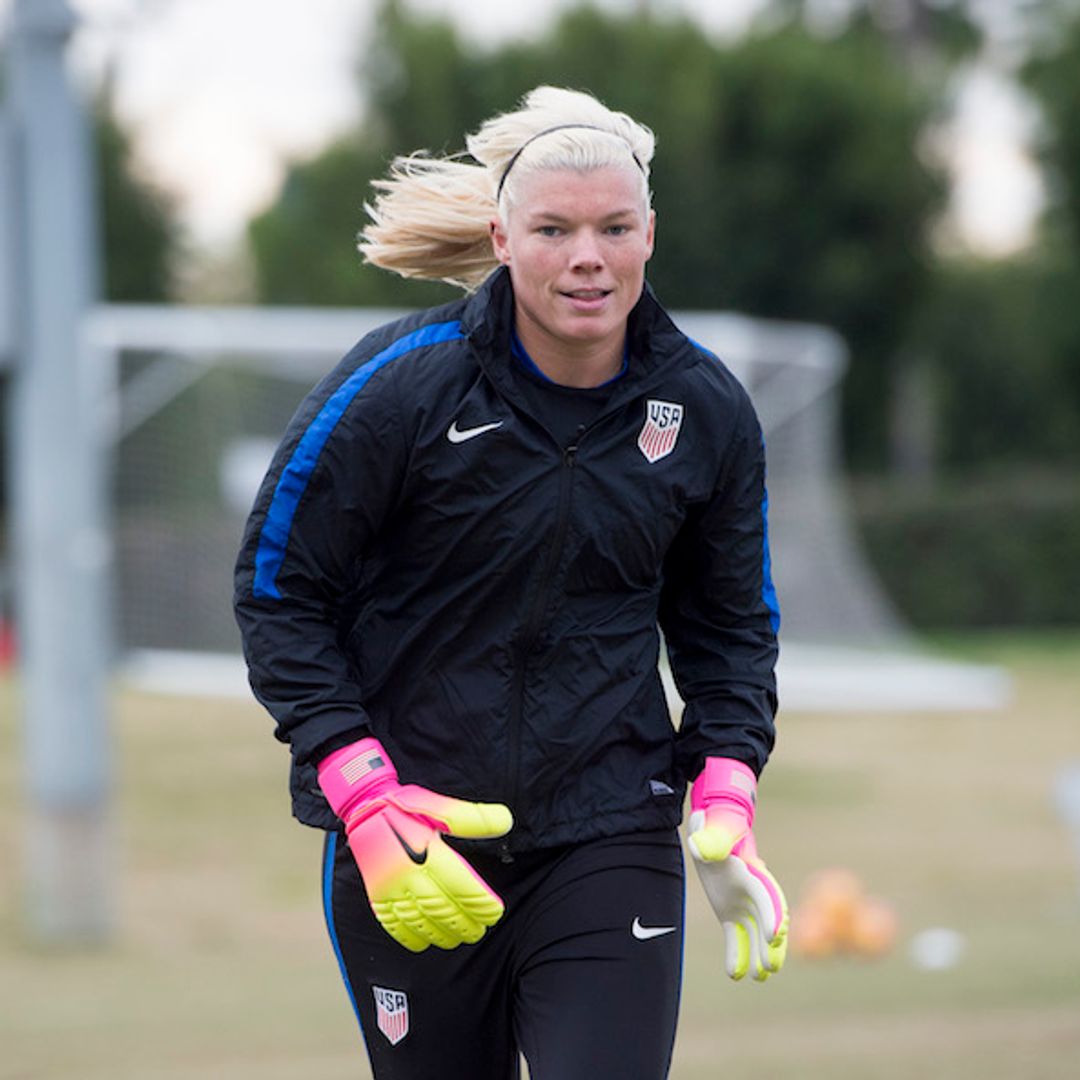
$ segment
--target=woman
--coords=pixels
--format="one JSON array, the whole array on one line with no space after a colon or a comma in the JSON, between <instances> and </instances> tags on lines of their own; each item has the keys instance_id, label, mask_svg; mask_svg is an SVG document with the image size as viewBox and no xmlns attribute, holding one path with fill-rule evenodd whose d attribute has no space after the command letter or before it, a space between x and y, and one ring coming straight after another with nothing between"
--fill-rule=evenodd
<instances>
[{"instance_id":1,"label":"woman","mask_svg":"<svg viewBox=\"0 0 1080 1080\"><path fill-rule=\"evenodd\" d=\"M756 780L773 746L777 612L768 570L763 441L748 396L718 360L680 334L643 281L656 229L647 179L655 141L649 130L584 94L542 86L466 140L475 163L417 155L394 162L360 243L368 261L401 274L454 281L470 291L463 300L408 316L365 337L306 400L288 430L257 499L238 564L236 605L253 687L291 749L294 814L325 831L324 894L330 934L378 1077L517 1078L520 1051L534 1080L664 1078L670 1066L681 978L684 871L676 829L691 780L690 848L725 932L728 974L763 979L783 964L788 921L782 893L755 852L752 834ZM660 626L686 709L678 732L672 727L657 668Z\"/></svg>"}]
</instances>

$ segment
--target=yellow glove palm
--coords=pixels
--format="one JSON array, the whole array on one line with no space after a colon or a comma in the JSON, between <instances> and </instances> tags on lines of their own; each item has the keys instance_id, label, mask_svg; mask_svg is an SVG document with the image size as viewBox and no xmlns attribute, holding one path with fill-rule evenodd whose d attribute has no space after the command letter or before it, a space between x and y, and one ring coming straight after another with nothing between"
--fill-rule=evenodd
<instances>
[{"instance_id":1,"label":"yellow glove palm","mask_svg":"<svg viewBox=\"0 0 1080 1080\"><path fill-rule=\"evenodd\" d=\"M509 830L513 821L506 806L464 802L410 785L385 793L378 808L364 807L360 821L345 821L349 844L361 873L371 906L383 928L405 947L418 953L432 944L445 949L479 941L488 927L494 925L503 914L504 904L464 858L442 841L442 833L471 838L500 836Z\"/></svg>"},{"instance_id":2,"label":"yellow glove palm","mask_svg":"<svg viewBox=\"0 0 1080 1080\"><path fill-rule=\"evenodd\" d=\"M406 948L417 953L433 945L446 949L477 941L504 914L503 902L462 856L442 841L444 833L468 839L503 836L512 826L511 812L501 804L473 803L446 796L415 785L401 785L388 756L375 739L365 739L331 754L319 764L319 782L333 809L344 822L348 840L375 916L387 932Z\"/></svg>"}]
</instances>

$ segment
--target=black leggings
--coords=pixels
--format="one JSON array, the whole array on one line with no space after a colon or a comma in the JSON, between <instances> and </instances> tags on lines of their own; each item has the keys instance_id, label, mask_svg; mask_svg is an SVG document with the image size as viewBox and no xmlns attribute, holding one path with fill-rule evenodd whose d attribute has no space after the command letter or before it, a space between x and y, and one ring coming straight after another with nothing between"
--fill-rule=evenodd
<instances>
[{"instance_id":1,"label":"black leggings","mask_svg":"<svg viewBox=\"0 0 1080 1080\"><path fill-rule=\"evenodd\" d=\"M328 928L361 1027L376 1080L519 1080L519 1050L527 1060L532 1080L662 1080L668 1076L677 1020L683 951L684 867L677 834L672 830L620 836L518 857L508 865L491 856L469 853L468 860L506 902L506 914L477 944L413 954L396 943L375 921L350 850L340 833L328 833L324 855L324 903Z\"/></svg>"}]
</instances>

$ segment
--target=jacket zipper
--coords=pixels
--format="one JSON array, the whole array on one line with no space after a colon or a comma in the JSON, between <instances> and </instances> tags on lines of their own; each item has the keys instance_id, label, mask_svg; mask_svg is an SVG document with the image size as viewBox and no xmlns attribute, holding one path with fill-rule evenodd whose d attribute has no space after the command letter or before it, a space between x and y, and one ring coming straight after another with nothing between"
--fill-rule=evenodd
<instances>
[{"instance_id":1,"label":"jacket zipper","mask_svg":"<svg viewBox=\"0 0 1080 1080\"><path fill-rule=\"evenodd\" d=\"M560 472L557 514L552 543L545 561L539 590L528 616L515 664L512 692L508 753L508 787L510 806L516 806L520 792L519 782L521 729L524 706L525 675L530 653L538 636L549 596L549 583L561 557L569 522L570 498L575 460L584 428L579 428L575 441L561 450L562 466ZM503 840L499 850L501 860L506 863L513 862L508 840Z\"/></svg>"}]
</instances>

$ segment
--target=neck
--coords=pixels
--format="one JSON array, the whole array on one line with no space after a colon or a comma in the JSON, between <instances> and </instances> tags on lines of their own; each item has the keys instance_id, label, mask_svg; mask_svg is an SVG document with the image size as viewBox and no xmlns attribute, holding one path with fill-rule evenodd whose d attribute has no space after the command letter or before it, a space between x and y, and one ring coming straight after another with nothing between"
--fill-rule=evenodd
<instances>
[{"instance_id":1,"label":"neck","mask_svg":"<svg viewBox=\"0 0 1080 1080\"><path fill-rule=\"evenodd\" d=\"M624 327L616 339L608 337L595 341L567 342L552 335L530 320L519 308L516 313L516 330L522 345L532 360L545 376L560 385L576 388L591 388L599 386L614 378L622 370L626 335Z\"/></svg>"}]
</instances>

